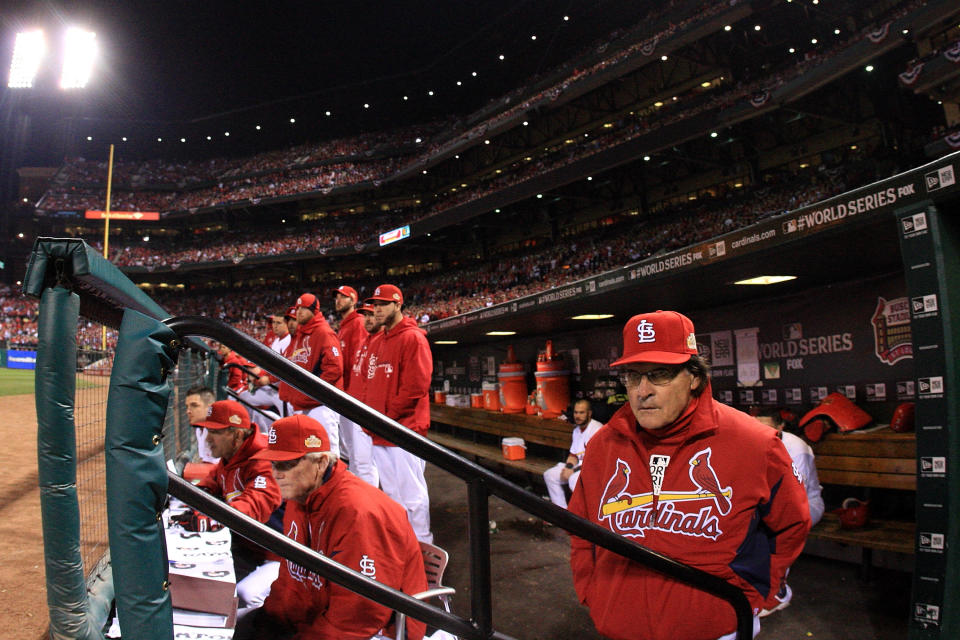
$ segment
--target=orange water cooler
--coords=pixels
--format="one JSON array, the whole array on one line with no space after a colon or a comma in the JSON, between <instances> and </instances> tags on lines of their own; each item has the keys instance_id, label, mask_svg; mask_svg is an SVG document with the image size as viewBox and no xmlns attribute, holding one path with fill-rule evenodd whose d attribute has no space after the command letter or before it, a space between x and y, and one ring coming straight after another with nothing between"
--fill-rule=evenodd
<instances>
[{"instance_id":1,"label":"orange water cooler","mask_svg":"<svg viewBox=\"0 0 960 640\"><path fill-rule=\"evenodd\" d=\"M548 340L546 344L546 350L539 355L535 374L536 382L536 397L540 415L544 418L555 418L560 416L567 408L570 402L570 373L565 367L565 362L561 356L553 352L552 341Z\"/></svg>"},{"instance_id":2,"label":"orange water cooler","mask_svg":"<svg viewBox=\"0 0 960 640\"><path fill-rule=\"evenodd\" d=\"M483 408L489 411L500 411L501 407L500 396L500 385L495 382L482 382Z\"/></svg>"},{"instance_id":3,"label":"orange water cooler","mask_svg":"<svg viewBox=\"0 0 960 640\"><path fill-rule=\"evenodd\" d=\"M522 363L516 362L513 347L509 345L507 360L501 364L498 376L499 384L499 390L500 410L506 413L523 413L526 404L527 394L526 374Z\"/></svg>"}]
</instances>

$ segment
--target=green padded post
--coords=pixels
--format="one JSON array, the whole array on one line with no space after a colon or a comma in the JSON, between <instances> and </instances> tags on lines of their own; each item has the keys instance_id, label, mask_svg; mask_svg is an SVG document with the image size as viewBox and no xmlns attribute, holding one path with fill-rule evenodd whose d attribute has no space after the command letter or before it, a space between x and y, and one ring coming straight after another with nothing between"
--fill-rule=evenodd
<instances>
[{"instance_id":1,"label":"green padded post","mask_svg":"<svg viewBox=\"0 0 960 640\"><path fill-rule=\"evenodd\" d=\"M54 640L78 639L83 640L102 639L103 635L88 614L88 601L80 545L80 520L76 481L76 441L74 415L77 352L76 331L79 314L79 297L67 289L57 287L43 289L39 310L38 335L39 341L35 376L37 421L38 467L48 606L50 614L50 637Z\"/></svg>"},{"instance_id":2,"label":"green padded post","mask_svg":"<svg viewBox=\"0 0 960 640\"><path fill-rule=\"evenodd\" d=\"M164 536L160 515L166 499L167 479L162 442L164 420L172 386L167 377L176 364L176 335L163 324L128 308L123 315L108 396L105 450L106 458L108 524L113 575L118 615L123 636L140 640L169 640L173 635L172 606L168 588L168 570Z\"/></svg>"}]
</instances>

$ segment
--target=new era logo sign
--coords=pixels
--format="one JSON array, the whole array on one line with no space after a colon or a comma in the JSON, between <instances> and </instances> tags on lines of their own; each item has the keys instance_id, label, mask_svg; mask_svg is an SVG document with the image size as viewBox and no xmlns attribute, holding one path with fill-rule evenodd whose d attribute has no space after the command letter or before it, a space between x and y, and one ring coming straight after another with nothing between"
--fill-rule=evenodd
<instances>
[{"instance_id":1,"label":"new era logo sign","mask_svg":"<svg viewBox=\"0 0 960 640\"><path fill-rule=\"evenodd\" d=\"M935 377L925 378L919 378L917 381L917 385L918 393L922 395L942 394L944 389L943 378L939 376Z\"/></svg>"},{"instance_id":2,"label":"new era logo sign","mask_svg":"<svg viewBox=\"0 0 960 640\"><path fill-rule=\"evenodd\" d=\"M920 603L915 603L915 617L918 619L933 622L937 622L939 619L939 614L940 608L936 605Z\"/></svg>"},{"instance_id":3,"label":"new era logo sign","mask_svg":"<svg viewBox=\"0 0 960 640\"><path fill-rule=\"evenodd\" d=\"M922 549L943 550L944 548L945 536L941 533L935 533L921 532L919 535L919 544Z\"/></svg>"},{"instance_id":4,"label":"new era logo sign","mask_svg":"<svg viewBox=\"0 0 960 640\"><path fill-rule=\"evenodd\" d=\"M927 228L927 221L925 213L919 213L914 215L905 217L901 220L903 232L906 235L926 230Z\"/></svg>"},{"instance_id":5,"label":"new era logo sign","mask_svg":"<svg viewBox=\"0 0 960 640\"><path fill-rule=\"evenodd\" d=\"M930 295L920 296L911 298L911 308L913 313L916 314L936 312L938 308L937 301L937 297L934 293Z\"/></svg>"},{"instance_id":6,"label":"new era logo sign","mask_svg":"<svg viewBox=\"0 0 960 640\"><path fill-rule=\"evenodd\" d=\"M933 191L953 185L955 182L955 176L952 165L948 165L930 173L925 174L925 182L928 192Z\"/></svg>"},{"instance_id":7,"label":"new era logo sign","mask_svg":"<svg viewBox=\"0 0 960 640\"><path fill-rule=\"evenodd\" d=\"M920 469L921 473L942 474L946 472L946 461L945 457L920 457Z\"/></svg>"}]
</instances>

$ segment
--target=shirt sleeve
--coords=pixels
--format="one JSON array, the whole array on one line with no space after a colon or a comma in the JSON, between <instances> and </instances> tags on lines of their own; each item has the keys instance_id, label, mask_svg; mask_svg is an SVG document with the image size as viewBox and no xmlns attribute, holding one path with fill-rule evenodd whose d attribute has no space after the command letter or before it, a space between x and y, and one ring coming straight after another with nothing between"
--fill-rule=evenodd
<instances>
[{"instance_id":1,"label":"shirt sleeve","mask_svg":"<svg viewBox=\"0 0 960 640\"><path fill-rule=\"evenodd\" d=\"M785 448L779 439L772 439L767 454L767 482L771 489L771 495L763 521L774 537L773 552L770 557L771 585L779 585L786 575L787 571L802 551L811 525L810 513L802 479ZM778 588L772 588L767 603L767 608L776 605L775 596Z\"/></svg>"},{"instance_id":2,"label":"shirt sleeve","mask_svg":"<svg viewBox=\"0 0 960 640\"><path fill-rule=\"evenodd\" d=\"M397 395L387 397L387 416L403 424L405 418L413 417L419 401L428 394L432 372L432 355L424 337L420 335L414 334L414 338L405 342L402 349L401 362L403 366L402 370L394 374L399 376Z\"/></svg>"},{"instance_id":3,"label":"shirt sleeve","mask_svg":"<svg viewBox=\"0 0 960 640\"><path fill-rule=\"evenodd\" d=\"M587 596L595 567L595 557L596 549L594 544L576 536L571 535L571 565L575 590L580 602L588 605ZM582 475L568 504L568 510L572 513L590 521L587 509L587 503Z\"/></svg>"},{"instance_id":4,"label":"shirt sleeve","mask_svg":"<svg viewBox=\"0 0 960 640\"><path fill-rule=\"evenodd\" d=\"M232 507L258 521L263 523L267 522L274 511L280 506L282 499L279 488L271 473L269 461L258 460L246 467L243 480L244 484L243 491L235 496L226 496L227 503Z\"/></svg>"},{"instance_id":5,"label":"shirt sleeve","mask_svg":"<svg viewBox=\"0 0 960 640\"><path fill-rule=\"evenodd\" d=\"M209 472L208 474L197 483L197 486L202 489L215 496L220 497L222 496L222 491L218 480L218 476L223 466L221 461L216 464Z\"/></svg>"},{"instance_id":6,"label":"shirt sleeve","mask_svg":"<svg viewBox=\"0 0 960 640\"><path fill-rule=\"evenodd\" d=\"M325 381L342 389L343 363L343 359L340 350L340 342L331 331L328 335L324 337L320 346L320 355L317 362L313 368L312 372L320 378Z\"/></svg>"},{"instance_id":7,"label":"shirt sleeve","mask_svg":"<svg viewBox=\"0 0 960 640\"><path fill-rule=\"evenodd\" d=\"M799 455L795 461L795 463L802 476L808 501L811 520L811 526L815 526L821 519L825 510L825 506L824 501L821 495L822 487L819 481L816 469L814 454L805 452Z\"/></svg>"}]
</instances>

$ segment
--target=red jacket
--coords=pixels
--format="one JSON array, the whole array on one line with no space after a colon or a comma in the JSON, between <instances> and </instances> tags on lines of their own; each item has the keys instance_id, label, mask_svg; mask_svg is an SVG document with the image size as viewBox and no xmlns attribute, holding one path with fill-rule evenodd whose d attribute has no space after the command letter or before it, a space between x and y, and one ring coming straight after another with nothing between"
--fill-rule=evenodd
<instances>
[{"instance_id":1,"label":"red jacket","mask_svg":"<svg viewBox=\"0 0 960 640\"><path fill-rule=\"evenodd\" d=\"M234 391L239 393L246 390L246 372L241 367L251 367L255 366L234 351L230 351L224 358L222 367L228 371L228 376L227 387ZM239 365L229 367L226 365Z\"/></svg>"},{"instance_id":2,"label":"red jacket","mask_svg":"<svg viewBox=\"0 0 960 640\"><path fill-rule=\"evenodd\" d=\"M352 369L354 356L368 334L364 327L363 317L355 311L351 311L341 322L338 337L340 342L343 359L344 387L348 392L352 381L350 375Z\"/></svg>"},{"instance_id":3,"label":"red jacket","mask_svg":"<svg viewBox=\"0 0 960 640\"><path fill-rule=\"evenodd\" d=\"M339 340L321 314L317 313L309 323L299 326L284 355L288 359L339 389L343 389L343 365ZM313 398L295 389L282 380L279 384L279 396L282 401L290 402L296 411L304 411L323 404Z\"/></svg>"},{"instance_id":4,"label":"red jacket","mask_svg":"<svg viewBox=\"0 0 960 640\"><path fill-rule=\"evenodd\" d=\"M252 455L267 447L266 434L255 431L253 435L247 438L236 453L225 462L222 458L205 478L199 482L198 486L223 499L231 506L243 513L263 523L267 522L271 515L280 505L282 500L279 488L273 477L269 461L251 459Z\"/></svg>"},{"instance_id":5,"label":"red jacket","mask_svg":"<svg viewBox=\"0 0 960 640\"><path fill-rule=\"evenodd\" d=\"M382 331L371 334L365 331L366 336L355 352L352 359L353 363L349 375L350 380L347 390L350 395L362 402L366 402L366 394L369 353L379 350L379 344L383 337Z\"/></svg>"},{"instance_id":6,"label":"red jacket","mask_svg":"<svg viewBox=\"0 0 960 640\"><path fill-rule=\"evenodd\" d=\"M384 332L377 349L368 351L366 398L365 402L372 408L421 434L426 433L430 426L429 393L433 365L431 352L424 332L412 318L404 317L394 328ZM373 445L393 446L393 444L373 434Z\"/></svg>"},{"instance_id":7,"label":"red jacket","mask_svg":"<svg viewBox=\"0 0 960 640\"><path fill-rule=\"evenodd\" d=\"M624 405L590 441L578 483L568 510L652 550L715 575L742 589L754 610L771 607L784 574L802 550L811 523L803 484L776 433L743 413L712 400L709 384L703 395L692 402L680 420L654 434L638 428L629 405ZM736 629L736 619L732 607L725 601L572 536L571 562L577 595L588 606L599 633L616 640L640 639L651 640L713 640Z\"/></svg>"},{"instance_id":8,"label":"red jacket","mask_svg":"<svg viewBox=\"0 0 960 640\"><path fill-rule=\"evenodd\" d=\"M350 473L343 464L336 464L324 484L309 495L305 505L288 500L284 521L284 530L287 536L336 561L381 583L411 595L426 590L427 585L421 550L403 508L380 491ZM284 559L278 576L264 605L264 611L271 621L296 632L295 640L366 640L388 625L393 610L373 602ZM408 617L407 639L421 640L427 626L423 623Z\"/></svg>"}]
</instances>

